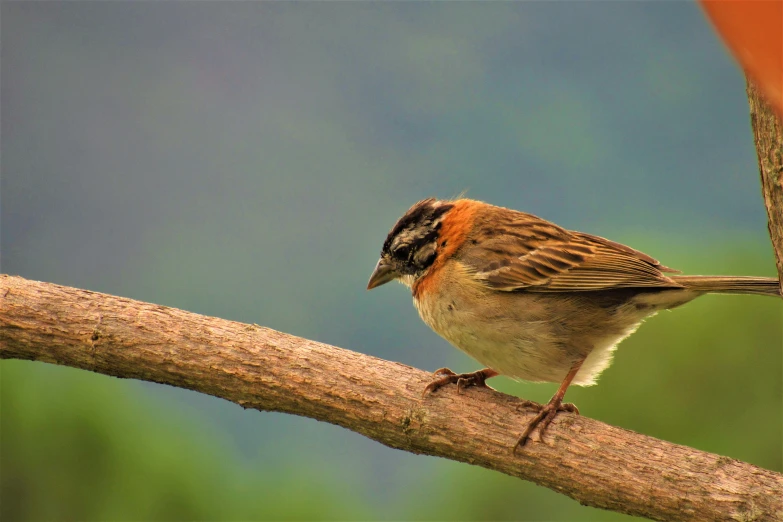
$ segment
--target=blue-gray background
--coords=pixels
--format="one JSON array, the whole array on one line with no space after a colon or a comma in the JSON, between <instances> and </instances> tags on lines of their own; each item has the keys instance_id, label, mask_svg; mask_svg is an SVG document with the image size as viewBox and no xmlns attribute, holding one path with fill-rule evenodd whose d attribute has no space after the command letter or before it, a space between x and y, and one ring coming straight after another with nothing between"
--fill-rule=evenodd
<instances>
[{"instance_id":1,"label":"blue-gray background","mask_svg":"<svg viewBox=\"0 0 783 522\"><path fill-rule=\"evenodd\" d=\"M364 288L385 235L398 216L419 198L460 194L532 212L565 226L621 240L689 273L774 274L741 73L694 2L240 2L4 2L1 7L2 271L269 327L430 370L446 365L465 372L478 367L421 324L404 287L394 285L369 293ZM2 361L2 514L13 519L590 519L624 518L588 508L541 488L466 465L396 451L334 426L290 416L256 412L196 393L28 362ZM598 387L568 391L585 415L662 438L782 471L783 405L781 306L769 298L710 297L655 318L622 346ZM556 387L497 380L501 390L546 401Z\"/></svg>"}]
</instances>

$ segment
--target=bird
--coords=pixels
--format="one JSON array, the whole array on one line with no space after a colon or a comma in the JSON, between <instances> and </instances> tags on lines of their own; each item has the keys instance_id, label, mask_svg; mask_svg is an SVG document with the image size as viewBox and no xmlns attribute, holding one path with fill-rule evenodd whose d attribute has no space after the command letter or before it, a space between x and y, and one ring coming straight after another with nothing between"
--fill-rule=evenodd
<instances>
[{"instance_id":1,"label":"bird","mask_svg":"<svg viewBox=\"0 0 783 522\"><path fill-rule=\"evenodd\" d=\"M446 200L430 198L417 202L395 223L384 241L379 258L367 285L368 291L397 279L411 289L414 304L422 320L444 339L486 367L477 371L459 374L441 367L423 392L425 396L449 384L456 384L458 394L470 386L487 387L485 380L500 375L523 381L559 383L559 387L548 403L523 402L538 412L527 424L511 451L524 446L538 427L538 440L542 440L547 427L560 412L579 414L577 406L562 401L570 385L590 386L610 364L617 344L633 333L644 320L660 311L675 308L707 293L744 294L782 296L779 280L767 277L682 275L640 251L602 237L566 229L535 215L465 198Z\"/></svg>"}]
</instances>

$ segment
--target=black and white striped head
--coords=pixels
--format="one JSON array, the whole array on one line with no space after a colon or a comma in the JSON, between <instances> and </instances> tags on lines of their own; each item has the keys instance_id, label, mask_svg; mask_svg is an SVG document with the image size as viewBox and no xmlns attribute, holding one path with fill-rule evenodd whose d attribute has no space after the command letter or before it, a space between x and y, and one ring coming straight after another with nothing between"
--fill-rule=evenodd
<instances>
[{"instance_id":1,"label":"black and white striped head","mask_svg":"<svg viewBox=\"0 0 783 522\"><path fill-rule=\"evenodd\" d=\"M452 203L429 198L416 203L399 219L389 233L383 245L380 258L371 276L367 288L371 289L396 279L399 279L408 286L432 264L436 256L438 235L442 220L447 212L453 207Z\"/></svg>"}]
</instances>

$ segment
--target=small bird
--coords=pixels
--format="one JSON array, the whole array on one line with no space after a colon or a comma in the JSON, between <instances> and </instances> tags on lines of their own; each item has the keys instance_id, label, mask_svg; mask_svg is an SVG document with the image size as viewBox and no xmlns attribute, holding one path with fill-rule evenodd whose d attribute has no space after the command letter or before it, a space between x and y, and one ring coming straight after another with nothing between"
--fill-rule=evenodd
<instances>
[{"instance_id":1,"label":"small bird","mask_svg":"<svg viewBox=\"0 0 783 522\"><path fill-rule=\"evenodd\" d=\"M643 320L662 310L674 308L707 293L752 294L781 297L778 279L762 277L665 275L677 271L660 264L656 259L629 247L601 237L565 229L534 215L468 199L442 200L431 198L417 202L400 218L388 234L367 287L372 289L396 279L412 289L413 301L423 321L446 340L487 367L472 373L457 374L445 367L435 371L435 379L424 389L424 395L454 382L459 393L467 386L486 386L485 381L499 374L524 381L561 383L558 390L546 405L524 401L538 411L513 446L513 451L525 444L537 426L540 439L559 411L578 413L576 406L562 402L569 385L594 385L599 374L610 365L616 345L635 331Z\"/></svg>"}]
</instances>

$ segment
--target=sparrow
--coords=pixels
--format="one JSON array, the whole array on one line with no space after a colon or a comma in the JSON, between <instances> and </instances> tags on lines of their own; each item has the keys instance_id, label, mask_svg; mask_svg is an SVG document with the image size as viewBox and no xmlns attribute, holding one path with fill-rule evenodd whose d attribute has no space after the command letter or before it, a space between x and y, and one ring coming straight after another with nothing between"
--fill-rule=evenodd
<instances>
[{"instance_id":1,"label":"sparrow","mask_svg":"<svg viewBox=\"0 0 783 522\"><path fill-rule=\"evenodd\" d=\"M538 413L527 425L511 450L524 446L537 426L539 439L559 412L579 413L575 405L562 402L569 385L593 386L600 373L610 365L616 345L635 331L644 320L662 310L673 309L707 293L752 294L781 297L779 280L763 277L672 275L677 272L638 250L595 235L565 229L534 215L469 199L441 200L431 198L417 202L399 219L388 234L367 286L369 290L397 279L412 290L413 301L423 321L445 339L486 367L473 373L457 374L445 367L435 371L435 379L424 389L424 396L448 384L456 383L458 394L467 386L486 387L485 380L502 374L516 380L560 383L558 390L546 405L524 401Z\"/></svg>"}]
</instances>

